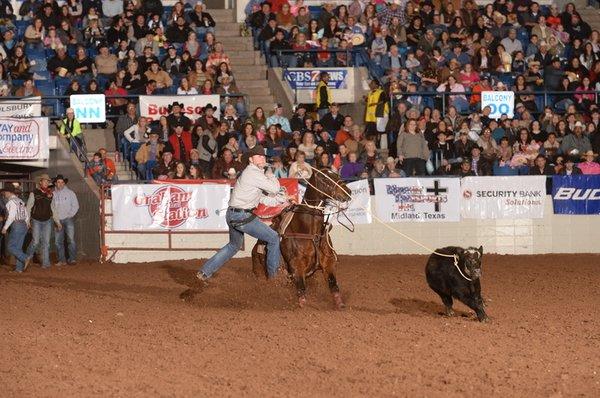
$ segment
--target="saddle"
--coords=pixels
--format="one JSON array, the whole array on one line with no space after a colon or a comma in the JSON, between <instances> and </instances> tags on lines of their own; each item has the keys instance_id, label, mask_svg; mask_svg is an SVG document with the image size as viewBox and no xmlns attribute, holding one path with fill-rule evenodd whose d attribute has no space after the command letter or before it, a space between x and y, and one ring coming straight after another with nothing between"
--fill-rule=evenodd
<instances>
[{"instance_id":1,"label":"saddle","mask_svg":"<svg viewBox=\"0 0 600 398\"><path fill-rule=\"evenodd\" d=\"M259 204L254 213L260 221L270 226L278 232L279 236L283 236L293 217L293 211L287 211L290 207L287 205L283 205L271 207ZM266 245L259 243L257 246L257 252L260 254L264 254ZM278 222L274 223L272 218L281 215Z\"/></svg>"}]
</instances>

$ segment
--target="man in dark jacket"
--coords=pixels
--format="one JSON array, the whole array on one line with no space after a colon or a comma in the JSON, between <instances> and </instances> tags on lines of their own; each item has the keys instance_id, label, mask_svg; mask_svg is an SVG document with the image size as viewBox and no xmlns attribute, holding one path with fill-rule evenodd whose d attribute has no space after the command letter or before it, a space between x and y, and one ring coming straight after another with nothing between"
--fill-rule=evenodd
<instances>
[{"instance_id":1,"label":"man in dark jacket","mask_svg":"<svg viewBox=\"0 0 600 398\"><path fill-rule=\"evenodd\" d=\"M181 46L187 41L189 33L192 31L185 21L184 17L179 16L177 19L176 24L172 25L167 28L166 35L168 40L177 47L177 46Z\"/></svg>"},{"instance_id":2,"label":"man in dark jacket","mask_svg":"<svg viewBox=\"0 0 600 398\"><path fill-rule=\"evenodd\" d=\"M344 115L339 112L339 105L336 103L331 103L330 108L329 106L330 111L323 116L320 121L326 131L328 131L332 137L333 137L338 130L342 127L344 119Z\"/></svg>"},{"instance_id":3,"label":"man in dark jacket","mask_svg":"<svg viewBox=\"0 0 600 398\"><path fill-rule=\"evenodd\" d=\"M255 50L259 50L259 35L262 30L267 26L269 20L274 20L276 15L271 12L271 4L268 2L263 2L261 5L261 9L251 14L247 19L247 23L252 29L254 41L254 46Z\"/></svg>"}]
</instances>

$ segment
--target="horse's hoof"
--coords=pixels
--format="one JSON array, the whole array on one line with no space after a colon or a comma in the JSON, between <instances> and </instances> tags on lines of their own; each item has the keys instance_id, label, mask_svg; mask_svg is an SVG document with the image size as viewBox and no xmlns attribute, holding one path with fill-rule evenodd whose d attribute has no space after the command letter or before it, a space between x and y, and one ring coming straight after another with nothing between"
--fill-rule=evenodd
<instances>
[{"instance_id":1,"label":"horse's hoof","mask_svg":"<svg viewBox=\"0 0 600 398\"><path fill-rule=\"evenodd\" d=\"M307 302L306 297L304 296L300 296L298 299L298 304L300 308L304 308Z\"/></svg>"},{"instance_id":2,"label":"horse's hoof","mask_svg":"<svg viewBox=\"0 0 600 398\"><path fill-rule=\"evenodd\" d=\"M344 302L343 303L341 295L342 294L338 293L333 294L333 295L335 306L337 310L341 310L345 308L346 306Z\"/></svg>"},{"instance_id":3,"label":"horse's hoof","mask_svg":"<svg viewBox=\"0 0 600 398\"><path fill-rule=\"evenodd\" d=\"M448 317L453 317L455 315L455 311L454 313L453 309L446 309L445 313L443 314Z\"/></svg>"}]
</instances>

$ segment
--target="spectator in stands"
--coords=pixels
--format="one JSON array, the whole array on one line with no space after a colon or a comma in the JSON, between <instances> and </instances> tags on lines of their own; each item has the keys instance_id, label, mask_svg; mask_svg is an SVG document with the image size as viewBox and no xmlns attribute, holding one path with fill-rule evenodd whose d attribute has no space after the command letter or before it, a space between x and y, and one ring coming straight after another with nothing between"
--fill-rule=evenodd
<instances>
[{"instance_id":1,"label":"spectator in stands","mask_svg":"<svg viewBox=\"0 0 600 398\"><path fill-rule=\"evenodd\" d=\"M598 155L591 150L589 150L584 153L582 157L583 161L576 166L581 170L582 174L593 175L600 175L600 164L594 161Z\"/></svg>"},{"instance_id":2,"label":"spectator in stands","mask_svg":"<svg viewBox=\"0 0 600 398\"><path fill-rule=\"evenodd\" d=\"M59 173L53 180L54 190L52 200L52 211L56 220L55 241L58 259L56 266L66 265L67 264L72 265L76 264L77 249L75 239L75 229L74 218L79 209L79 203L77 197L73 191L68 188L68 179ZM65 256L65 236L67 243L67 253Z\"/></svg>"},{"instance_id":3,"label":"spectator in stands","mask_svg":"<svg viewBox=\"0 0 600 398\"><path fill-rule=\"evenodd\" d=\"M52 203L53 199L53 192L50 186L51 180L47 174L42 174L37 179L37 186L30 194L27 201L27 210L31 218L32 240L27 250L27 255L31 258L38 249L41 253L41 262L42 268L46 269L50 267L50 259L49 255L50 239L53 222L58 226L59 222L57 216L53 211Z\"/></svg>"},{"instance_id":4,"label":"spectator in stands","mask_svg":"<svg viewBox=\"0 0 600 398\"><path fill-rule=\"evenodd\" d=\"M43 39L45 36L45 29L42 22L41 18L36 18L33 23L26 28L24 35L24 40L26 44L26 48L39 50L43 49Z\"/></svg>"},{"instance_id":5,"label":"spectator in stands","mask_svg":"<svg viewBox=\"0 0 600 398\"><path fill-rule=\"evenodd\" d=\"M274 106L274 114L269 117L266 124L268 126L277 124L281 125L282 130L287 133L291 133L291 129L289 120L283 115L283 106L279 103Z\"/></svg>"},{"instance_id":6,"label":"spectator in stands","mask_svg":"<svg viewBox=\"0 0 600 398\"><path fill-rule=\"evenodd\" d=\"M343 164L340 170L340 175L342 179L347 180L355 180L360 178L364 178L368 176L364 164L358 162L358 156L356 152L349 152L348 157L348 161Z\"/></svg>"},{"instance_id":7,"label":"spectator in stands","mask_svg":"<svg viewBox=\"0 0 600 398\"><path fill-rule=\"evenodd\" d=\"M579 121L575 123L572 134L567 135L562 139L561 148L562 153L568 156L578 157L582 154L586 153L591 150L591 144L588 137L583 134L583 124Z\"/></svg>"},{"instance_id":8,"label":"spectator in stands","mask_svg":"<svg viewBox=\"0 0 600 398\"><path fill-rule=\"evenodd\" d=\"M331 91L328 84L330 77L329 73L322 71L320 74L320 80L316 88L315 93L315 98L317 110L318 115L320 120L328 111L329 113L329 108L333 100Z\"/></svg>"},{"instance_id":9,"label":"spectator in stands","mask_svg":"<svg viewBox=\"0 0 600 398\"><path fill-rule=\"evenodd\" d=\"M217 79L220 84L215 93L222 96L221 109L224 110L226 105L230 104L234 106L236 111L238 115L242 116L242 117L246 115L246 109L244 100L243 96L235 96L236 94L240 94L240 91L232 80L231 76L224 74Z\"/></svg>"},{"instance_id":10,"label":"spectator in stands","mask_svg":"<svg viewBox=\"0 0 600 398\"><path fill-rule=\"evenodd\" d=\"M219 157L216 161L212 169L212 175L211 173L213 179L236 179L240 175L243 170L242 164L235 159L231 150L225 148Z\"/></svg>"},{"instance_id":11,"label":"spectator in stands","mask_svg":"<svg viewBox=\"0 0 600 398\"><path fill-rule=\"evenodd\" d=\"M377 119L386 117L389 113L388 99L384 91L376 80L371 80L369 83L370 90L366 97L365 126L365 134L367 139L377 136L380 132L377 126Z\"/></svg>"},{"instance_id":12,"label":"spectator in stands","mask_svg":"<svg viewBox=\"0 0 600 398\"><path fill-rule=\"evenodd\" d=\"M476 176L475 175L475 174L472 169L471 170L472 165L471 161L465 157L460 164L460 168L457 171L456 175L460 177Z\"/></svg>"},{"instance_id":13,"label":"spectator in stands","mask_svg":"<svg viewBox=\"0 0 600 398\"><path fill-rule=\"evenodd\" d=\"M169 139L169 143L173 151L173 158L178 161L184 162L188 162L190 158L190 152L192 148L192 141L190 132L188 130L184 130L184 125L180 123L174 125L174 134L171 135Z\"/></svg>"},{"instance_id":14,"label":"spectator in stands","mask_svg":"<svg viewBox=\"0 0 600 398\"><path fill-rule=\"evenodd\" d=\"M160 68L158 61L153 60L150 65L150 69L145 72L145 75L149 83L154 82L157 90L162 93L165 93L165 89L171 88L173 81L170 75Z\"/></svg>"},{"instance_id":15,"label":"spectator in stands","mask_svg":"<svg viewBox=\"0 0 600 398\"><path fill-rule=\"evenodd\" d=\"M553 167L547 164L547 160L545 156L539 154L534 161L534 165L529 171L529 175L543 175L547 176L555 174Z\"/></svg>"},{"instance_id":16,"label":"spectator in stands","mask_svg":"<svg viewBox=\"0 0 600 398\"><path fill-rule=\"evenodd\" d=\"M152 179L152 170L156 165L165 147L163 143L159 141L159 132L155 130L149 132L149 138L137 151L135 157L137 164L138 177L143 180Z\"/></svg>"},{"instance_id":17,"label":"spectator in stands","mask_svg":"<svg viewBox=\"0 0 600 398\"><path fill-rule=\"evenodd\" d=\"M289 178L309 179L312 174L312 169L309 164L305 160L305 154L301 150L297 150L295 157L295 161L291 165L289 171Z\"/></svg>"},{"instance_id":18,"label":"spectator in stands","mask_svg":"<svg viewBox=\"0 0 600 398\"><path fill-rule=\"evenodd\" d=\"M175 168L168 176L168 178L174 180L183 180L188 179L186 163L179 161L175 163Z\"/></svg>"},{"instance_id":19,"label":"spectator in stands","mask_svg":"<svg viewBox=\"0 0 600 398\"><path fill-rule=\"evenodd\" d=\"M158 165L153 168L153 175L154 179L161 180L167 179L172 172L175 168L176 160L173 159L173 154L169 148L165 147L162 154L161 159Z\"/></svg>"},{"instance_id":20,"label":"spectator in stands","mask_svg":"<svg viewBox=\"0 0 600 398\"><path fill-rule=\"evenodd\" d=\"M147 119L144 117L140 117L137 123L125 130L123 134L125 139L130 143L131 150L137 152L141 144L145 142L148 136L150 130Z\"/></svg>"},{"instance_id":21,"label":"spectator in stands","mask_svg":"<svg viewBox=\"0 0 600 398\"><path fill-rule=\"evenodd\" d=\"M192 120L184 114L185 107L183 103L176 101L168 107L169 114L167 117L167 121L170 131L174 131L176 125L181 124L183 127L184 131L191 131L192 125Z\"/></svg>"},{"instance_id":22,"label":"spectator in stands","mask_svg":"<svg viewBox=\"0 0 600 398\"><path fill-rule=\"evenodd\" d=\"M74 73L75 69L75 62L71 57L67 55L66 48L61 47L56 49L56 55L48 61L48 69L54 76L63 77L70 77Z\"/></svg>"},{"instance_id":23,"label":"spectator in stands","mask_svg":"<svg viewBox=\"0 0 600 398\"><path fill-rule=\"evenodd\" d=\"M422 176L426 174L425 164L429 157L429 151L427 143L423 135L417 131L417 122L413 119L409 119L404 125L398 137L397 144L397 154L407 176L412 177L413 175Z\"/></svg>"},{"instance_id":24,"label":"spectator in stands","mask_svg":"<svg viewBox=\"0 0 600 398\"><path fill-rule=\"evenodd\" d=\"M344 116L339 111L339 104L335 103L331 103L330 107L330 111L324 115L320 118L320 122L324 129L329 132L332 137L335 136L336 132L341 129L344 122Z\"/></svg>"},{"instance_id":25,"label":"spectator in stands","mask_svg":"<svg viewBox=\"0 0 600 398\"><path fill-rule=\"evenodd\" d=\"M16 90L15 95L15 96L20 97L36 96L40 96L43 94L35 87L33 77L29 76L23 81L23 85Z\"/></svg>"},{"instance_id":26,"label":"spectator in stands","mask_svg":"<svg viewBox=\"0 0 600 398\"><path fill-rule=\"evenodd\" d=\"M565 160L565 167L561 170L559 174L562 175L581 175L582 171L576 166L575 166L573 158L569 157L568 156Z\"/></svg>"}]
</instances>

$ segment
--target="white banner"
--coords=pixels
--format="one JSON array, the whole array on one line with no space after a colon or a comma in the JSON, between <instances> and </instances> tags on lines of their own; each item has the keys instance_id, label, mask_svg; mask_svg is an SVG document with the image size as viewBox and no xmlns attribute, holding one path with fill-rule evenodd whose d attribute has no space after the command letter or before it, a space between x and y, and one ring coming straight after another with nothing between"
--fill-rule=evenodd
<instances>
[{"instance_id":1,"label":"white banner","mask_svg":"<svg viewBox=\"0 0 600 398\"><path fill-rule=\"evenodd\" d=\"M376 211L378 217L386 222L456 222L460 220L460 180L456 178L380 178L374 180Z\"/></svg>"},{"instance_id":2,"label":"white banner","mask_svg":"<svg viewBox=\"0 0 600 398\"><path fill-rule=\"evenodd\" d=\"M486 219L509 218L543 218L544 208L546 197L546 176L495 177L466 177L462 179L461 186L462 195L461 208L461 213L464 218Z\"/></svg>"},{"instance_id":3,"label":"white banner","mask_svg":"<svg viewBox=\"0 0 600 398\"><path fill-rule=\"evenodd\" d=\"M368 180L364 179L364 180L355 181L347 184L347 187L351 189L352 193L352 198L347 209L344 212L345 214L353 224L370 224L372 221L372 217L370 212L371 204L371 196L370 196ZM344 215L340 213L338 218L337 209L330 206L329 205L325 211L326 214L332 214L331 219L332 224L339 225L339 220L345 225L350 224Z\"/></svg>"},{"instance_id":4,"label":"white banner","mask_svg":"<svg viewBox=\"0 0 600 398\"><path fill-rule=\"evenodd\" d=\"M218 120L220 116L220 95L195 95L191 96L140 96L140 115L157 121L162 116L169 116L169 106L176 102L184 103L184 114L191 119L195 120L201 116L204 107L209 104L218 109L213 113Z\"/></svg>"},{"instance_id":5,"label":"white banner","mask_svg":"<svg viewBox=\"0 0 600 398\"><path fill-rule=\"evenodd\" d=\"M102 123L106 121L106 100L104 94L84 94L80 95L70 95L70 107L74 109L76 118L82 123Z\"/></svg>"},{"instance_id":6,"label":"white banner","mask_svg":"<svg viewBox=\"0 0 600 398\"><path fill-rule=\"evenodd\" d=\"M513 91L483 91L481 94L481 107L482 111L486 106L489 106L491 110L489 117L493 119L499 119L504 114L506 114L510 120L514 117L515 95Z\"/></svg>"},{"instance_id":7,"label":"white banner","mask_svg":"<svg viewBox=\"0 0 600 398\"><path fill-rule=\"evenodd\" d=\"M132 230L188 230L219 231L228 230L225 215L230 195L230 186L226 184L207 184L158 184L136 185L115 185L111 187L112 198L113 230L121 231Z\"/></svg>"},{"instance_id":8,"label":"white banner","mask_svg":"<svg viewBox=\"0 0 600 398\"><path fill-rule=\"evenodd\" d=\"M19 99L6 100L0 101L0 117L41 117L41 97L37 96L38 97L27 97Z\"/></svg>"},{"instance_id":9,"label":"white banner","mask_svg":"<svg viewBox=\"0 0 600 398\"><path fill-rule=\"evenodd\" d=\"M42 117L24 119L16 118L0 117L0 159L5 160L43 160L49 158L49 123L48 118Z\"/></svg>"}]
</instances>

